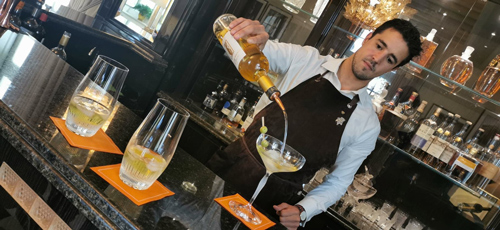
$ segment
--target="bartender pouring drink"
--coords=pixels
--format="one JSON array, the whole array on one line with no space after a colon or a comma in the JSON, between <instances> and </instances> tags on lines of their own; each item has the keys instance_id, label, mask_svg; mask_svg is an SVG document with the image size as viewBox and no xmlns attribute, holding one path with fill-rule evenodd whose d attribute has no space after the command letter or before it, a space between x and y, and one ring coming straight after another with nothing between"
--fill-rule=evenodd
<instances>
[{"instance_id":1,"label":"bartender pouring drink","mask_svg":"<svg viewBox=\"0 0 500 230\"><path fill-rule=\"evenodd\" d=\"M246 38L249 43L257 44L269 60L270 69L281 75L275 84L283 94L281 99L288 113L289 125L287 144L305 156L306 162L302 169L296 172L272 174L255 203L262 208L268 210L272 207L279 217L281 224L290 229L295 229L306 224L312 217L324 211L342 197L361 164L374 148L381 128L366 88L370 80L404 65L421 52L420 33L410 22L399 19L387 21L364 39L362 47L351 56L345 59L336 59L330 56L322 56L315 48L269 41L264 26L257 21L239 18L230 23L231 33L235 39ZM246 198L250 197L265 172L265 167L256 149L256 138L260 135L261 118L265 117L268 134L282 140L284 136L284 120L281 108L266 97L262 96L256 107L254 121L243 136L222 151L218 151L208 162L210 168L224 179L236 187ZM332 169L331 173L325 177L324 182L303 198L299 195L303 184L307 183L321 167Z\"/></svg>"}]
</instances>

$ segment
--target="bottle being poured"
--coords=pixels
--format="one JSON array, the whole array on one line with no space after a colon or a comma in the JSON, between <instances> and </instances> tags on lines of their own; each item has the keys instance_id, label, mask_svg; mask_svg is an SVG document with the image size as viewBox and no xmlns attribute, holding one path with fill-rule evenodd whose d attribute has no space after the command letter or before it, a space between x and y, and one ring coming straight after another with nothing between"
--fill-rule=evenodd
<instances>
[{"instance_id":1,"label":"bottle being poured","mask_svg":"<svg viewBox=\"0 0 500 230\"><path fill-rule=\"evenodd\" d=\"M280 92L268 76L269 68L269 63L267 58L261 51L257 45L248 43L246 39L242 38L237 40L229 33L230 29L229 24L237 18L231 14L223 14L217 18L213 25L213 31L214 33L233 63L238 69L243 78L249 81L258 83L270 100L276 102L283 111L285 122L285 129L283 142L285 147L288 127L287 114L285 108L280 98L281 93Z\"/></svg>"}]
</instances>

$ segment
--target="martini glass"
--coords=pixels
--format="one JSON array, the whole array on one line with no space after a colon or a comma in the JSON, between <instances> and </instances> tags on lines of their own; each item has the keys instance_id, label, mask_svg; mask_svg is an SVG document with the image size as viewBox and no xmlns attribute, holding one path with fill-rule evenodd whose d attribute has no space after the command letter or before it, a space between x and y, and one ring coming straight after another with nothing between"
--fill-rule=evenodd
<instances>
[{"instance_id":1,"label":"martini glass","mask_svg":"<svg viewBox=\"0 0 500 230\"><path fill-rule=\"evenodd\" d=\"M237 201L230 201L229 206L235 213L246 221L256 225L260 224L262 221L260 217L252 210L252 204L266 183L269 177L272 173L283 172L295 172L302 168L306 161L305 157L291 147L286 144L282 154L281 154L283 142L276 138L266 134L260 134L256 141L257 150L262 159L266 168L266 173L259 183L255 191L248 204L243 204Z\"/></svg>"}]
</instances>

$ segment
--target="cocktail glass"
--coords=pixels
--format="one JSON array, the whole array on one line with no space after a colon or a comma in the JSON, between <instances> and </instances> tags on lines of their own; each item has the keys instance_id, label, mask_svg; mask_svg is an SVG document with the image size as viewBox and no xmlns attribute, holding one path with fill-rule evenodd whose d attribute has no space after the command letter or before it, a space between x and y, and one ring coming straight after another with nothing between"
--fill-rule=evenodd
<instances>
[{"instance_id":1,"label":"cocktail glass","mask_svg":"<svg viewBox=\"0 0 500 230\"><path fill-rule=\"evenodd\" d=\"M173 101L162 99L158 99L158 101L135 132L129 142L123 157L119 175L120 179L126 184L131 187L138 190L144 190L150 187L159 176L161 175L168 165L174 154L180 138L190 115L182 106Z\"/></svg>"},{"instance_id":2,"label":"cocktail glass","mask_svg":"<svg viewBox=\"0 0 500 230\"><path fill-rule=\"evenodd\" d=\"M252 209L252 204L266 183L269 177L272 173L285 172L294 172L300 170L304 165L306 160L305 157L291 147L286 145L282 155L281 151L283 144L279 139L266 134L262 134L257 138L256 143L257 149L266 168L266 173L259 183L255 191L248 204L243 204L236 201L230 201L229 206L235 213L246 221L256 225L261 223L261 219Z\"/></svg>"},{"instance_id":3,"label":"cocktail glass","mask_svg":"<svg viewBox=\"0 0 500 230\"><path fill-rule=\"evenodd\" d=\"M126 77L129 71L127 67L116 61L106 56L99 55L98 57L73 94L68 109L65 124L68 129L78 135L86 137L92 137L102 127L110 115L115 105Z\"/></svg>"}]
</instances>

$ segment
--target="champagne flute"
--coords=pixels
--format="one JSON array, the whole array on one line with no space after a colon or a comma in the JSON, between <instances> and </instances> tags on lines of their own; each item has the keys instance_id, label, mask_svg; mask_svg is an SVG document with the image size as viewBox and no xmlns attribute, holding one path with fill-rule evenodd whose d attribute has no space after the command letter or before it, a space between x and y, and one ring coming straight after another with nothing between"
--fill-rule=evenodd
<instances>
[{"instance_id":1,"label":"champagne flute","mask_svg":"<svg viewBox=\"0 0 500 230\"><path fill-rule=\"evenodd\" d=\"M229 204L230 208L234 211L234 213L242 218L246 221L256 225L262 222L261 218L254 212L252 210L252 204L266 183L269 177L272 173L283 172L294 172L300 170L304 165L306 160L305 157L291 147L286 144L283 153L282 150L283 142L276 138L263 133L259 135L256 141L257 149L266 168L266 173L259 183L255 191L248 204L243 204L237 201L230 200Z\"/></svg>"}]
</instances>

